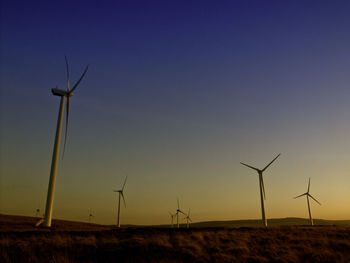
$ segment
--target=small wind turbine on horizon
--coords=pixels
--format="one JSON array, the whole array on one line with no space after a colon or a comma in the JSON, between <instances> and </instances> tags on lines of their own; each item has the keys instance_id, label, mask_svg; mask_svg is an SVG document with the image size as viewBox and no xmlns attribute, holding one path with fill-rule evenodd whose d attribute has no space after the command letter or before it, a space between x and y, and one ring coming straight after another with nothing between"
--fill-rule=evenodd
<instances>
[{"instance_id":1,"label":"small wind turbine on horizon","mask_svg":"<svg viewBox=\"0 0 350 263\"><path fill-rule=\"evenodd\" d=\"M190 217L190 208L188 212L188 213L184 219L186 220L187 229L188 227L189 229L189 225L191 221L192 223L192 219Z\"/></svg>"},{"instance_id":2,"label":"small wind turbine on horizon","mask_svg":"<svg viewBox=\"0 0 350 263\"><path fill-rule=\"evenodd\" d=\"M127 176L126 176L121 190L114 190L114 192L118 192L119 193L118 208L117 223L117 227L120 228L120 203L121 197L122 197L125 208L126 208L126 204L123 191L124 191L124 188L126 184L127 178Z\"/></svg>"},{"instance_id":3,"label":"small wind turbine on horizon","mask_svg":"<svg viewBox=\"0 0 350 263\"><path fill-rule=\"evenodd\" d=\"M92 210L90 207L89 218L89 223L92 221L90 220L94 218L93 212L92 214Z\"/></svg>"},{"instance_id":4,"label":"small wind turbine on horizon","mask_svg":"<svg viewBox=\"0 0 350 263\"><path fill-rule=\"evenodd\" d=\"M179 213L181 213L186 216L186 215L180 208L179 200L177 197L177 201L178 207L176 211L177 223L177 228L179 228Z\"/></svg>"},{"instance_id":5,"label":"small wind turbine on horizon","mask_svg":"<svg viewBox=\"0 0 350 263\"><path fill-rule=\"evenodd\" d=\"M44 226L49 227L51 226L53 205L54 199L54 195L56 179L58 164L60 143L62 128L64 110L65 100L67 97L66 112L66 116L64 145L63 154L64 154L67 136L68 126L69 113L70 103L70 99L73 95L73 92L78 86L88 70L88 65L79 79L74 85L72 89L70 89L70 82L68 62L65 56L66 65L67 79L67 90L64 90L56 88L51 89L53 95L61 97L60 104L57 125L52 159L50 177L48 188L46 205L45 210L45 216L43 222ZM36 223L40 224L41 222Z\"/></svg>"},{"instance_id":6,"label":"small wind turbine on horizon","mask_svg":"<svg viewBox=\"0 0 350 263\"><path fill-rule=\"evenodd\" d=\"M39 217L40 211L40 209L38 208L36 209L36 213L35 217Z\"/></svg>"},{"instance_id":7,"label":"small wind turbine on horizon","mask_svg":"<svg viewBox=\"0 0 350 263\"><path fill-rule=\"evenodd\" d=\"M267 226L267 222L265 214L264 200L266 199L265 195L265 191L263 179L263 173L278 157L282 154L278 154L271 162L262 169L258 169L258 168L251 166L242 162L240 163L243 165L256 171L258 171L257 172L259 176L259 183L261 202L262 220L263 225L266 226Z\"/></svg>"},{"instance_id":8,"label":"small wind turbine on horizon","mask_svg":"<svg viewBox=\"0 0 350 263\"><path fill-rule=\"evenodd\" d=\"M294 199L301 197L305 195L307 199L308 210L309 214L310 225L313 226L313 221L311 213L309 198L310 197L316 202L320 205L322 204L316 200L310 193L309 195L310 187L310 179L312 178L309 178L307 193L306 191L305 193L298 196L294 197Z\"/></svg>"},{"instance_id":9,"label":"small wind turbine on horizon","mask_svg":"<svg viewBox=\"0 0 350 263\"><path fill-rule=\"evenodd\" d=\"M170 211L169 213L171 220L171 227L174 228L174 224L173 221L174 223L174 218L176 215L177 214L172 214Z\"/></svg>"}]
</instances>

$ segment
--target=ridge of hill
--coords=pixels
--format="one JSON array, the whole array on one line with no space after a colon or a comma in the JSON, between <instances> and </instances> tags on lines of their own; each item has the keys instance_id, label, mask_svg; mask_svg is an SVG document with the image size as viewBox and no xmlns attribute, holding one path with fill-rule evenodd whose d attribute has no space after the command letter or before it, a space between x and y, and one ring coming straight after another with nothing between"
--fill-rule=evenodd
<instances>
[{"instance_id":1,"label":"ridge of hill","mask_svg":"<svg viewBox=\"0 0 350 263\"><path fill-rule=\"evenodd\" d=\"M257 219L247 219L243 220L235 220L213 221L204 221L191 223L191 228L214 228L221 227L228 228L251 227L257 227L262 226L261 220ZM0 214L0 231L6 229L19 229L32 228L39 219L34 217ZM69 228L83 230L107 230L115 227L115 225L106 225L84 222L55 219L53 221L53 226L57 229ZM273 218L267 220L269 226L305 226L309 225L309 220L305 218L289 217L285 218ZM350 220L336 220L314 219L314 225L346 226L350 226ZM121 226L125 228L153 227L166 228L170 227L170 224L154 225L139 225L125 224ZM186 225L182 223L179 227L186 227Z\"/></svg>"}]
</instances>

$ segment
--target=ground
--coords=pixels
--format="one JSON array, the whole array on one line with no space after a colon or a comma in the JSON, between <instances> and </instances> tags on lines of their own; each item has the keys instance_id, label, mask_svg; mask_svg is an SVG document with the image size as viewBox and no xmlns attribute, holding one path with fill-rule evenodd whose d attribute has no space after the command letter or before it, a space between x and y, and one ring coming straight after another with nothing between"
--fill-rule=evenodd
<instances>
[{"instance_id":1,"label":"ground","mask_svg":"<svg viewBox=\"0 0 350 263\"><path fill-rule=\"evenodd\" d=\"M154 227L133 227L117 229L112 226L108 226L68 221L54 220L52 229L34 227L36 218L27 217L0 215L0 262L142 262L314 262L350 262L350 226L286 226L227 228L229 227L183 228L178 229Z\"/></svg>"}]
</instances>

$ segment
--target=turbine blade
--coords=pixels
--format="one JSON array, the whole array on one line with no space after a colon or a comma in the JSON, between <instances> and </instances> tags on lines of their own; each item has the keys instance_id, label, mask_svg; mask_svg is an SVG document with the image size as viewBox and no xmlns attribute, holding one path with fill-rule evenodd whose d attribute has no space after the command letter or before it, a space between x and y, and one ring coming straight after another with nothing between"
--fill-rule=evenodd
<instances>
[{"instance_id":1,"label":"turbine blade","mask_svg":"<svg viewBox=\"0 0 350 263\"><path fill-rule=\"evenodd\" d=\"M188 216L189 218L190 215L190 209L189 207Z\"/></svg>"},{"instance_id":2,"label":"turbine blade","mask_svg":"<svg viewBox=\"0 0 350 263\"><path fill-rule=\"evenodd\" d=\"M305 194L302 194L298 196L294 197L294 199L301 197L305 195L307 195L307 193L303 193Z\"/></svg>"},{"instance_id":3,"label":"turbine blade","mask_svg":"<svg viewBox=\"0 0 350 263\"><path fill-rule=\"evenodd\" d=\"M125 208L126 208L126 204L124 196L123 191L120 192L122 197Z\"/></svg>"},{"instance_id":4,"label":"turbine blade","mask_svg":"<svg viewBox=\"0 0 350 263\"><path fill-rule=\"evenodd\" d=\"M123 191L127 180L127 176L126 176L123 184L122 191Z\"/></svg>"},{"instance_id":5,"label":"turbine blade","mask_svg":"<svg viewBox=\"0 0 350 263\"><path fill-rule=\"evenodd\" d=\"M178 210L180 209L179 200L179 198L177 198Z\"/></svg>"},{"instance_id":6,"label":"turbine blade","mask_svg":"<svg viewBox=\"0 0 350 263\"><path fill-rule=\"evenodd\" d=\"M266 200L265 191L264 186L263 175L261 175L261 183L262 189L264 200Z\"/></svg>"},{"instance_id":7,"label":"turbine blade","mask_svg":"<svg viewBox=\"0 0 350 263\"><path fill-rule=\"evenodd\" d=\"M70 89L70 83L69 68L68 61L66 55L65 57L66 66L67 80L67 90L69 93Z\"/></svg>"},{"instance_id":8,"label":"turbine blade","mask_svg":"<svg viewBox=\"0 0 350 263\"><path fill-rule=\"evenodd\" d=\"M309 193L310 187L310 182L311 178L309 178L308 187L307 193Z\"/></svg>"},{"instance_id":9,"label":"turbine blade","mask_svg":"<svg viewBox=\"0 0 350 263\"><path fill-rule=\"evenodd\" d=\"M73 87L70 92L73 92L77 87L85 75L87 71L89 66L87 66L84 71L80 78Z\"/></svg>"},{"instance_id":10,"label":"turbine blade","mask_svg":"<svg viewBox=\"0 0 350 263\"><path fill-rule=\"evenodd\" d=\"M66 119L65 132L64 145L62 154L62 158L63 160L66 146L67 137L68 127L69 118L70 102L70 98L71 97L67 96L66 113Z\"/></svg>"},{"instance_id":11,"label":"turbine blade","mask_svg":"<svg viewBox=\"0 0 350 263\"><path fill-rule=\"evenodd\" d=\"M321 205L321 203L315 199L312 195L308 194L310 197L320 205Z\"/></svg>"},{"instance_id":12,"label":"turbine blade","mask_svg":"<svg viewBox=\"0 0 350 263\"><path fill-rule=\"evenodd\" d=\"M257 171L261 171L259 169L249 165L242 162L240 162L241 164L248 167Z\"/></svg>"},{"instance_id":13,"label":"turbine blade","mask_svg":"<svg viewBox=\"0 0 350 263\"><path fill-rule=\"evenodd\" d=\"M265 167L262 171L265 171L277 158L282 154L279 154L266 166Z\"/></svg>"},{"instance_id":14,"label":"turbine blade","mask_svg":"<svg viewBox=\"0 0 350 263\"><path fill-rule=\"evenodd\" d=\"M188 218L191 223L192 221L192 219L190 217Z\"/></svg>"}]
</instances>

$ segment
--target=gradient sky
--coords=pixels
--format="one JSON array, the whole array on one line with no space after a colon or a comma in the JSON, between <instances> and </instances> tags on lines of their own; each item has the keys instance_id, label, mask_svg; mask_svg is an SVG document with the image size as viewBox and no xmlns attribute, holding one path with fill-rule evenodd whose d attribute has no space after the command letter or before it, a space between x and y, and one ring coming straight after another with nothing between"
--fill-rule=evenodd
<instances>
[{"instance_id":1,"label":"gradient sky","mask_svg":"<svg viewBox=\"0 0 350 263\"><path fill-rule=\"evenodd\" d=\"M122 223L137 224L169 223L168 211L175 211L177 196L184 210L191 208L193 221L261 218L257 173L239 164L240 160L262 168L278 153L283 154L265 174L266 212L268 218L285 217L307 217L306 200L292 198L307 191L307 179L311 176L311 192L323 205L312 204L313 217L328 219L350 219L350 1L112 1L105 3L98 1L1 1L1 98L0 213L34 216L37 207L44 211L59 104L59 98L51 94L51 87L66 88L64 55L68 55L73 83L79 77L87 63L91 67L72 98L69 132L65 157L60 163L57 179L53 218L87 221L90 207L94 211L96 223L113 224L116 220L117 195L111 191L121 188L125 175L129 175L125 191L127 206L122 212Z\"/></svg>"}]
</instances>

